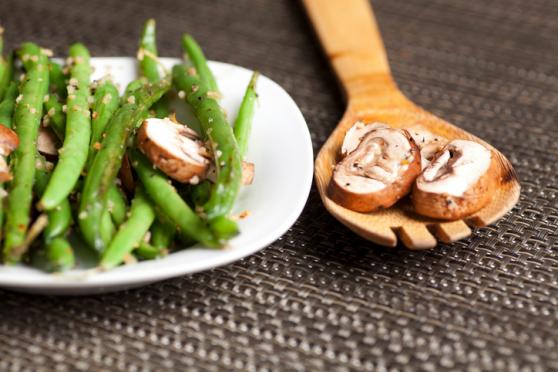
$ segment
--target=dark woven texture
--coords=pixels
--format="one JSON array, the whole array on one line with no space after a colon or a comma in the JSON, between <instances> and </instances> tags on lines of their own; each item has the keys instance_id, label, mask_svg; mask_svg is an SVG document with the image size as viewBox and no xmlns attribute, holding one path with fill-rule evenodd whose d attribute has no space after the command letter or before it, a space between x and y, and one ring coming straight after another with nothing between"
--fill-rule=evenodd
<instances>
[{"instance_id":1,"label":"dark woven texture","mask_svg":"<svg viewBox=\"0 0 558 372\"><path fill-rule=\"evenodd\" d=\"M473 238L425 252L380 248L354 235L326 213L314 188L301 218L286 235L261 252L239 262L218 269L112 295L71 298L50 298L0 291L0 370L183 370L194 366L202 370L416 370L482 370L525 371L558 369L558 124L558 3L553 0L430 0L375 0L374 4L396 79L408 96L433 112L494 144L512 161L524 186L519 204L496 225L476 231ZM68 44L79 39L88 45L94 55L134 55L142 20L155 16L159 22L161 55L179 56L179 35L186 29L196 34L210 58L259 69L286 88L299 104L309 124L316 152L344 112L337 86L297 0L171 1L167 0L124 2L101 0L83 2L1 0L0 15L10 46L32 39L64 55Z\"/></svg>"}]
</instances>

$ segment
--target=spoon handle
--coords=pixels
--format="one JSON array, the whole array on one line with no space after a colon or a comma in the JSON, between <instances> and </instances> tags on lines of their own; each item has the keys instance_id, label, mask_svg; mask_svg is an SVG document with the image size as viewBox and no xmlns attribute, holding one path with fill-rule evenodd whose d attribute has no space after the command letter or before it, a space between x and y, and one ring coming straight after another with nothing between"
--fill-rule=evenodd
<instances>
[{"instance_id":1,"label":"spoon handle","mask_svg":"<svg viewBox=\"0 0 558 372\"><path fill-rule=\"evenodd\" d=\"M391 74L384 46L369 0L302 0L328 58L334 69L346 93L348 100L373 96L388 89L396 89Z\"/></svg>"}]
</instances>

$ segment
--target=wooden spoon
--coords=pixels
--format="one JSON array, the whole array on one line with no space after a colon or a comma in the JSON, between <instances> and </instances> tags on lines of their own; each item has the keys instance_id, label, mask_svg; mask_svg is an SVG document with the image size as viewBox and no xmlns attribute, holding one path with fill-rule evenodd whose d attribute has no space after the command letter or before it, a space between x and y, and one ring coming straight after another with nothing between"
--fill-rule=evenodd
<instances>
[{"instance_id":1,"label":"wooden spoon","mask_svg":"<svg viewBox=\"0 0 558 372\"><path fill-rule=\"evenodd\" d=\"M470 236L471 232L469 225L479 227L485 226L498 220L518 202L520 186L513 168L508 160L492 146L482 140L420 108L403 95L395 83L391 73L382 40L368 0L303 0L304 4L324 49L345 91L348 103L344 116L318 154L315 165L315 180L324 205L333 216L359 235L376 243L386 246L395 246L399 237L405 246L411 249L423 249L435 247L438 241L451 242ZM493 196L491 203L467 219L448 222L420 216L414 213L409 200L401 201L391 208L373 213L359 213L345 208L335 203L328 197L327 190L345 133L358 119L367 122L382 122L395 127L406 127L419 124L436 134L446 137L450 140L459 138L477 141L492 150L498 162L499 184L496 190L492 190Z\"/></svg>"}]
</instances>

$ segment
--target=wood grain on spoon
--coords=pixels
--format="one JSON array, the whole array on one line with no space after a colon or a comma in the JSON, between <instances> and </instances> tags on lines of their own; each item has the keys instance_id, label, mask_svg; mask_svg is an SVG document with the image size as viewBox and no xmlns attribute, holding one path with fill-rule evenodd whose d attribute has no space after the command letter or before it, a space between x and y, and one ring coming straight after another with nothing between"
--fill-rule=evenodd
<instances>
[{"instance_id":1,"label":"wood grain on spoon","mask_svg":"<svg viewBox=\"0 0 558 372\"><path fill-rule=\"evenodd\" d=\"M310 19L346 95L347 107L343 117L318 154L315 165L315 178L323 203L330 213L353 231L365 238L384 246L395 246L399 237L405 246L412 249L422 249L434 247L438 241L451 242L470 236L471 231L468 225L481 227L493 223L513 207L519 198L520 188L515 172L507 159L493 147L482 140L420 108L403 95L397 86L391 74L382 40L368 0L303 0ZM486 207L464 220L445 222L415 214L409 202L401 202L391 208L372 213L361 213L349 210L335 203L328 197L327 190L345 133L358 119L367 122L382 122L394 127L404 128L419 124L433 133L451 140L460 138L477 141L493 151L497 159L498 186L493 192L493 199Z\"/></svg>"}]
</instances>

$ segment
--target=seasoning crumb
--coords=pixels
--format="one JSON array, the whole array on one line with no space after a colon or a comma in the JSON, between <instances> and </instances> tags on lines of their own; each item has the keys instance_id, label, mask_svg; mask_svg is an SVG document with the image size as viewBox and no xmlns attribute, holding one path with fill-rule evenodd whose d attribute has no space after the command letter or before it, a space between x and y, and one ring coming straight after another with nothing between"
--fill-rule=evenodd
<instances>
[{"instance_id":1,"label":"seasoning crumb","mask_svg":"<svg viewBox=\"0 0 558 372\"><path fill-rule=\"evenodd\" d=\"M218 100L222 98L222 96L220 92L216 91L208 91L207 93L207 97L210 98Z\"/></svg>"},{"instance_id":2,"label":"seasoning crumb","mask_svg":"<svg viewBox=\"0 0 558 372\"><path fill-rule=\"evenodd\" d=\"M123 261L125 265L129 265L137 263L137 260L134 255L130 254L128 254L124 256Z\"/></svg>"},{"instance_id":3,"label":"seasoning crumb","mask_svg":"<svg viewBox=\"0 0 558 372\"><path fill-rule=\"evenodd\" d=\"M109 93L104 96L103 95L102 102L104 104L109 104L112 99L112 95Z\"/></svg>"}]
</instances>

